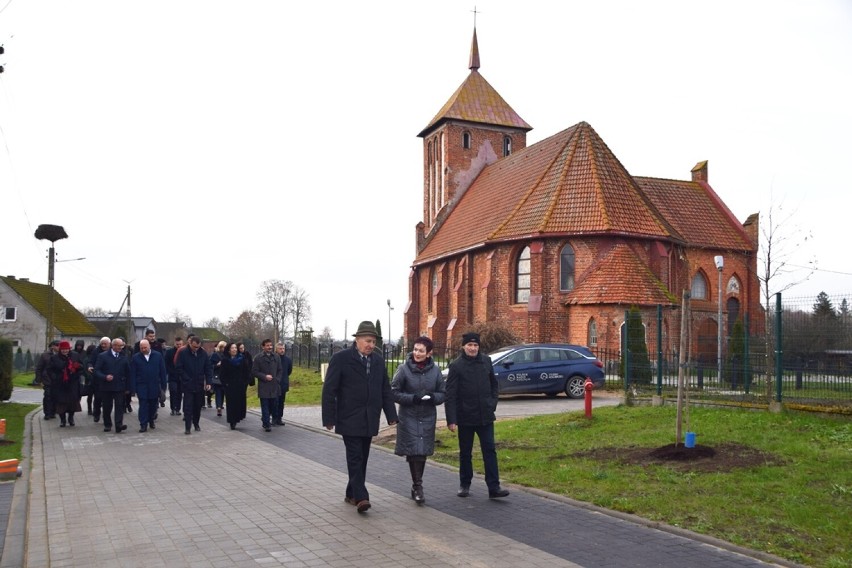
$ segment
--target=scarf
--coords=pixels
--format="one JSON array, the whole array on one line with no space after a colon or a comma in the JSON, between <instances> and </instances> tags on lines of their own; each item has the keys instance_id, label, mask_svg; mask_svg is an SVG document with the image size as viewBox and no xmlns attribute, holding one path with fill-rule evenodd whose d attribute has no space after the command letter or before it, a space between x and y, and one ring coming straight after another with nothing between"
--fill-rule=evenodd
<instances>
[{"instance_id":1,"label":"scarf","mask_svg":"<svg viewBox=\"0 0 852 568\"><path fill-rule=\"evenodd\" d=\"M243 361L243 355L239 353L236 356L228 358L228 359L232 366L239 366Z\"/></svg>"}]
</instances>

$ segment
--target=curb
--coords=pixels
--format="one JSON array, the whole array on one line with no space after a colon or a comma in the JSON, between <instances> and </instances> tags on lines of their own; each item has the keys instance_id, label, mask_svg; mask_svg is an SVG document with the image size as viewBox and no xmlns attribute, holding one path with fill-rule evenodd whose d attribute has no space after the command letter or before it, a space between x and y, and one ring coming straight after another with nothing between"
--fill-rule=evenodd
<instances>
[{"instance_id":1,"label":"curb","mask_svg":"<svg viewBox=\"0 0 852 568\"><path fill-rule=\"evenodd\" d=\"M9 515L5 543L0 561L0 568L19 568L25 566L27 520L29 511L30 478L31 474L30 463L33 441L32 419L42 411L40 406L26 416L24 420L24 435L22 443L22 456L21 463L22 476L16 480Z\"/></svg>"}]
</instances>

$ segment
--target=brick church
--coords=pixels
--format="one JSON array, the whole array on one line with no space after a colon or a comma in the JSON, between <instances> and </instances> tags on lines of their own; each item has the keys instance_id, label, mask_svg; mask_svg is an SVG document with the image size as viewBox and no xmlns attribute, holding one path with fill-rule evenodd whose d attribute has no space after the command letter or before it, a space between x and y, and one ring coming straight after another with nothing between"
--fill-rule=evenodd
<instances>
[{"instance_id":1,"label":"brick church","mask_svg":"<svg viewBox=\"0 0 852 568\"><path fill-rule=\"evenodd\" d=\"M466 328L475 322L498 321L527 342L569 342L618 351L626 309L640 308L651 353L656 352L657 305L663 305L662 346L664 350L678 349L682 291L691 291L693 357L716 356L719 296L718 278L722 278L723 335L727 337L734 323L748 311L752 330L763 326L757 272L758 214L740 223L710 186L706 160L691 169L691 179L682 181L631 175L590 125L583 121L528 147L525 136L532 129L480 74L480 55L474 29L467 78L419 134L423 141L423 217L416 227L416 255L409 275L409 298L404 317L406 339L425 333L438 345L457 344ZM720 272L713 259L718 255L725 260Z\"/></svg>"}]
</instances>

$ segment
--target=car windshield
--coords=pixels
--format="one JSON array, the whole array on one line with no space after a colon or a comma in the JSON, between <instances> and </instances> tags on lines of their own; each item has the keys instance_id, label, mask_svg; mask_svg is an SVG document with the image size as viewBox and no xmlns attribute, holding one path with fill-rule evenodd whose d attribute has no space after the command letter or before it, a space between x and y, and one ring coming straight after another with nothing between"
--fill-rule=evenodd
<instances>
[{"instance_id":1,"label":"car windshield","mask_svg":"<svg viewBox=\"0 0 852 568\"><path fill-rule=\"evenodd\" d=\"M499 350L488 354L493 364L497 362L513 350L509 349L502 349L504 350Z\"/></svg>"}]
</instances>

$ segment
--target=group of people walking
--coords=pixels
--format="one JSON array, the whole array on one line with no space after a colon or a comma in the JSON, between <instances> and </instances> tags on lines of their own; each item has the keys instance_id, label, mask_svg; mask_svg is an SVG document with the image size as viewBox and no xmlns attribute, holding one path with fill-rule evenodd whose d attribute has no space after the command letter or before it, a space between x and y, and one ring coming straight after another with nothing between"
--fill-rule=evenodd
<instances>
[{"instance_id":1,"label":"group of people walking","mask_svg":"<svg viewBox=\"0 0 852 568\"><path fill-rule=\"evenodd\" d=\"M459 497L469 497L473 475L472 452L474 437L479 437L489 498L503 498L510 493L500 486L494 431L499 390L490 358L479 352L480 336L475 333L463 334L463 353L450 364L446 381L432 357L434 345L428 336L417 337L412 350L390 381L384 360L376 350L378 334L373 322L365 321L359 325L352 347L336 353L330 360L322 390L322 424L343 437L349 479L343 499L364 514L371 506L365 480L372 438L377 435L382 411L389 425L397 425L395 453L406 458L412 482L411 497L418 504L425 503L423 479L427 457L434 454L438 406L444 405L448 429L459 434ZM202 347L200 337L177 338L171 348L165 349L162 341L154 341L154 332L146 329L146 338L136 344L131 353L121 338L104 338L86 353L80 340L72 351L69 341L54 342L40 360L35 373L45 388L44 408L45 420L59 415L60 427L75 426L75 413L81 412L81 396L87 396L88 412L98 423L102 415L105 432L123 433L125 411L131 411L130 396L137 396L140 433L156 428L158 410L165 405L167 388L171 415L183 416L186 436L200 429L201 409L211 408L214 397L218 417L224 416L233 431L246 416L246 388L257 384L263 430L270 433L273 425L283 426L283 412L293 365L283 344L264 339L261 353L253 357L241 343L220 342L210 356Z\"/></svg>"},{"instance_id":2,"label":"group of people walking","mask_svg":"<svg viewBox=\"0 0 852 568\"><path fill-rule=\"evenodd\" d=\"M53 341L36 366L36 382L42 384L44 391L43 408L45 420L60 417L60 427L75 426L75 414L82 411L81 399L86 396L88 411L96 424L103 418L104 431L120 434L128 428L124 420L125 412L132 412L131 400L134 395L138 401L139 433L155 429L159 409L164 408L167 398L172 416L183 416L186 435L200 430L201 409L211 408L211 399L204 400L208 394L215 395L217 416L224 416L232 430L246 417L247 388L258 380L265 382L260 404L270 412L261 420L264 431L271 432L271 425L283 425L283 411L293 365L282 342L273 354L270 340L264 341L264 355L253 359L242 343L219 343L211 356L201 346L201 338L190 334L185 343L179 336L171 348L164 349L164 341L154 339L154 330L146 330L145 337L130 350L121 338L102 338L98 344L85 350L83 340L78 340L73 351L68 341ZM267 377L267 342L277 364L271 382Z\"/></svg>"},{"instance_id":3,"label":"group of people walking","mask_svg":"<svg viewBox=\"0 0 852 568\"><path fill-rule=\"evenodd\" d=\"M363 514L372 507L366 485L366 472L372 438L378 434L381 413L384 412L388 424L398 426L394 453L407 458L412 482L411 497L418 504L425 503L423 479L427 457L434 453L438 405L444 404L448 428L459 436L459 497L468 497L473 476L472 451L474 436L478 437L483 456L488 497L494 499L508 496L510 492L500 486L493 422L498 399L498 387L490 358L479 352L480 336L475 333L463 334L463 354L450 364L446 382L432 357L434 344L428 336L417 337L410 356L398 368L391 382L388 377L384 360L375 350L378 334L373 322L365 321L359 324L352 347L336 354L330 360L322 391L322 422L325 427L341 435L344 443L349 480L345 490L344 501Z\"/></svg>"}]
</instances>

